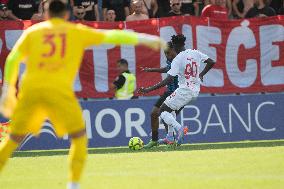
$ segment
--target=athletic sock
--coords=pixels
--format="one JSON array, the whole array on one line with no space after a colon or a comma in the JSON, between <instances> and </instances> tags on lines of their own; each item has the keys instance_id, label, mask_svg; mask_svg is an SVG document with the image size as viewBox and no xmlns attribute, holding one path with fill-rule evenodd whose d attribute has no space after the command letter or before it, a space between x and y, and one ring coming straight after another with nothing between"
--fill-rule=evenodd
<instances>
[{"instance_id":1,"label":"athletic sock","mask_svg":"<svg viewBox=\"0 0 284 189\"><path fill-rule=\"evenodd\" d=\"M174 130L173 126L169 126L168 131L168 136L173 137L174 135Z\"/></svg>"}]
</instances>

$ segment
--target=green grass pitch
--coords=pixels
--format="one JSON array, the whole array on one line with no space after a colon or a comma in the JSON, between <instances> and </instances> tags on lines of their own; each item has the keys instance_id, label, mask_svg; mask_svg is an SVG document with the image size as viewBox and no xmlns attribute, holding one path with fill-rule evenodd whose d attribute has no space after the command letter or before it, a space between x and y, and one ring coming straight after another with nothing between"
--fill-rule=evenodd
<instances>
[{"instance_id":1,"label":"green grass pitch","mask_svg":"<svg viewBox=\"0 0 284 189\"><path fill-rule=\"evenodd\" d=\"M178 188L193 189L277 189L284 188L284 140L278 141L241 142L235 143L195 144L185 145L175 150L167 150L166 147L161 146L150 151L144 151L132 152L126 148L110 148L90 149L88 159L81 184L82 189L153 189L157 188L166 189L174 189ZM67 161L66 150L56 150L54 151L18 152L10 159L8 164L0 175L0 189L64 189L67 181Z\"/></svg>"}]
</instances>

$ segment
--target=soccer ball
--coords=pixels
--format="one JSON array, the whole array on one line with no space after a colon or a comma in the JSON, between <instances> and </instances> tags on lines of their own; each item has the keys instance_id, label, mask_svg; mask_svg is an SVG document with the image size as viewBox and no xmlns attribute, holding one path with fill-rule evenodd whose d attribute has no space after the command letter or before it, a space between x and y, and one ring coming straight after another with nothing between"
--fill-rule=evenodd
<instances>
[{"instance_id":1,"label":"soccer ball","mask_svg":"<svg viewBox=\"0 0 284 189\"><path fill-rule=\"evenodd\" d=\"M141 138L137 137L132 137L129 141L129 148L132 150L139 150L143 148L144 144Z\"/></svg>"}]
</instances>

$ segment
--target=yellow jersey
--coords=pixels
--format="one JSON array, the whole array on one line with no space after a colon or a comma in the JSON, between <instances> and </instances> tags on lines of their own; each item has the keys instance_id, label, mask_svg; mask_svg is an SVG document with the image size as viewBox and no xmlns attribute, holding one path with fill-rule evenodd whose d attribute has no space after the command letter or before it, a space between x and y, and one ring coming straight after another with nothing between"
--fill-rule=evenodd
<instances>
[{"instance_id":1,"label":"yellow jersey","mask_svg":"<svg viewBox=\"0 0 284 189\"><path fill-rule=\"evenodd\" d=\"M104 38L104 33L97 30L97 31L84 25L71 23L59 18L53 18L51 19L34 25L26 30L16 44L13 50L20 52L25 58L26 69L21 81L20 87L23 91L27 88L52 88L67 91L65 90L73 91L73 83L80 66L84 52L84 49L89 46L101 44Z\"/></svg>"}]
</instances>

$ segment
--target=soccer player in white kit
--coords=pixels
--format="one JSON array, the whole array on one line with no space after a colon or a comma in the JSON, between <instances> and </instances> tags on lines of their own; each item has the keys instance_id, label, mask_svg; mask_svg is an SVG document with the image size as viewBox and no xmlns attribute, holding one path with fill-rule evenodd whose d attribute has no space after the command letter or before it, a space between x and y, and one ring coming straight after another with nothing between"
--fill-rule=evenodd
<instances>
[{"instance_id":1,"label":"soccer player in white kit","mask_svg":"<svg viewBox=\"0 0 284 189\"><path fill-rule=\"evenodd\" d=\"M178 76L178 82L179 86L170 96L166 98L160 109L160 118L169 126L168 131L166 138L162 139L164 143L171 144L175 143L178 145L182 144L186 128L182 126L176 120L175 111L178 110L188 104L193 99L197 97L200 91L200 85L203 80L204 75L214 66L215 62L206 55L199 51L190 49L185 49L185 41L186 39L184 35L181 34L177 35L173 35L171 40L178 55L173 59L171 69L167 72L168 76L160 82L152 86L146 88L142 87L139 90L140 93L147 93L162 87L168 84L176 76ZM205 68L200 72L200 63L206 63ZM174 138L174 130L176 133L176 138Z\"/></svg>"}]
</instances>

